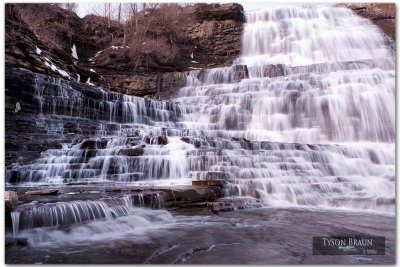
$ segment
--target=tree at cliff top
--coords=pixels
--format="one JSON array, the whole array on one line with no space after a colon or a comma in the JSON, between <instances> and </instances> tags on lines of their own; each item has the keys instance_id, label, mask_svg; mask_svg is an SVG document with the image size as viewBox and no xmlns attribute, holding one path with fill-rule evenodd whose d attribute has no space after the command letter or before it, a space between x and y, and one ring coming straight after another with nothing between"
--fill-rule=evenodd
<instances>
[{"instance_id":1,"label":"tree at cliff top","mask_svg":"<svg viewBox=\"0 0 400 267\"><path fill-rule=\"evenodd\" d=\"M71 12L75 12L76 13L78 9L78 4L76 3L55 3L57 4L53 4L55 5L62 8L67 10Z\"/></svg>"},{"instance_id":2,"label":"tree at cliff top","mask_svg":"<svg viewBox=\"0 0 400 267\"><path fill-rule=\"evenodd\" d=\"M179 48L182 45L189 44L190 40L184 33L184 26L191 17L184 12L182 6L175 4L160 4L144 5L135 4L124 4L118 12L118 17L124 21L124 34L123 38L117 38L112 42L113 47L120 47L112 52L116 54L113 58L105 55L99 54L96 61L102 65L112 63L108 61L119 59L125 62L127 68L131 68L134 72L151 70L152 68L169 70L170 66L180 66L184 60Z\"/></svg>"}]
</instances>

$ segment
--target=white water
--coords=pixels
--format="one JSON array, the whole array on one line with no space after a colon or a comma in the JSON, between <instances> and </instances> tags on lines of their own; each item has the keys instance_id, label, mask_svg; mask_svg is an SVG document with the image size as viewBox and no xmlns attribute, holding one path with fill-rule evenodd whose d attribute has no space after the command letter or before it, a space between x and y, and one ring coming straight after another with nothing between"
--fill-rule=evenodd
<instances>
[{"instance_id":1,"label":"white water","mask_svg":"<svg viewBox=\"0 0 400 267\"><path fill-rule=\"evenodd\" d=\"M164 210L153 210L141 208L132 208L131 212L125 216L119 217L111 221L108 217L100 220L92 221L86 224L79 224L69 227L67 231L60 229L51 229L44 227L31 229L22 231L19 235L20 238L27 238L30 246L39 247L49 247L74 246L88 244L92 244L99 241L108 242L117 239L128 239L132 241L136 241L142 244L152 240L152 235L159 235L172 226L175 220L171 214Z\"/></svg>"},{"instance_id":2,"label":"white water","mask_svg":"<svg viewBox=\"0 0 400 267\"><path fill-rule=\"evenodd\" d=\"M275 141L267 148L254 144L251 151L232 145L231 149L217 145L221 151L203 153L207 158L207 163L193 157L189 159L197 171L201 163L203 172L197 172L194 176L205 179L208 171L220 172L221 177L227 177L233 182L225 189L228 195L252 196L263 199L269 205L308 205L394 212L395 139L395 66L393 54L385 43L385 39L378 28L368 21L355 15L348 9L324 7L285 7L267 9L249 13L243 36L243 53L236 63L242 65L247 65L249 78L235 82L235 67L190 72L188 86L182 89L177 101L186 107L182 116L186 127L197 130L199 135L229 138L244 138L245 143L252 141Z\"/></svg>"},{"instance_id":3,"label":"white water","mask_svg":"<svg viewBox=\"0 0 400 267\"><path fill-rule=\"evenodd\" d=\"M260 199L267 205L333 207L394 213L395 185L395 69L394 57L379 29L368 21L355 15L348 9L325 7L286 7L267 9L249 13L243 36L243 54L232 67L193 71L188 73L186 86L179 91L179 97L172 103L152 101L101 91L97 97L88 98L68 84L59 80L45 81L39 77L36 86L37 107L43 121L38 120L38 124L51 134L66 135L65 118L80 118L97 121L97 128L90 138L84 135L73 144L64 144L63 149L47 150L39 160L24 166L14 166L21 174L21 182L64 183L74 181L154 182L160 180L186 184L192 179L223 179L228 181L225 191L227 196L250 196ZM159 144L157 136L168 135L168 145ZM46 91L55 89L58 95L49 98ZM143 154L134 154L132 149L143 149ZM248 79L244 73L247 67Z\"/></svg>"}]
</instances>

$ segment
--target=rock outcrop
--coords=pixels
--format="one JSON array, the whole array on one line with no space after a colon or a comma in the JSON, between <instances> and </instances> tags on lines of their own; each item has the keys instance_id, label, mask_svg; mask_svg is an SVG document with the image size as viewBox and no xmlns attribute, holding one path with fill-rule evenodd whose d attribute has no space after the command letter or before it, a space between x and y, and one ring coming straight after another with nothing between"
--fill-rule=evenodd
<instances>
[{"instance_id":1,"label":"rock outcrop","mask_svg":"<svg viewBox=\"0 0 400 267\"><path fill-rule=\"evenodd\" d=\"M5 74L5 122L6 134L5 138L6 166L17 163L26 163L38 157L45 150L62 148L61 143L70 143L74 140L78 141L84 138L95 136L99 129L99 124L105 123L104 131L113 131L119 128L114 124L123 120L120 104L124 97L116 92L102 91L95 87L86 84L65 81L29 71L16 68L8 67ZM95 148L100 147L104 148L108 140L89 140L83 141L81 147L87 150L85 157L90 157ZM102 102L108 98L116 99L115 116L110 123L110 108L102 106ZM18 182L20 178L18 171L11 174L10 182ZM148 100L140 99L143 105L149 104ZM58 115L67 115L61 121ZM76 102L76 105L69 105ZM136 145L133 140L132 145Z\"/></svg>"},{"instance_id":2,"label":"rock outcrop","mask_svg":"<svg viewBox=\"0 0 400 267\"><path fill-rule=\"evenodd\" d=\"M51 5L43 4L39 5L33 4L7 4L5 10L5 61L6 67L20 67L30 70L34 72L63 78L69 80L85 81L90 77L95 76L92 72L76 63L72 55L71 47L67 47L60 45L66 43L70 44L69 40L62 41L63 37L57 34L58 24L45 20L46 16L44 14L63 14L58 8ZM47 12L29 21L27 11L30 10L33 14L37 10L42 10L38 7L48 8ZM52 30L46 31L42 31L42 27L51 27ZM41 20L50 24L46 25L39 24ZM76 16L72 21L79 21L79 17Z\"/></svg>"},{"instance_id":3,"label":"rock outcrop","mask_svg":"<svg viewBox=\"0 0 400 267\"><path fill-rule=\"evenodd\" d=\"M151 49L124 46L124 29L123 25L115 21L108 22L105 18L92 15L87 16L81 19L74 13L50 4L6 4L6 66L13 67L22 67L32 71L83 83L93 84L125 94L158 98L169 98L176 90L185 84L185 72L189 70L228 65L238 56L241 50L241 38L244 20L243 6L236 4L196 4L178 8L179 18L175 22L179 27L180 41L174 44L174 51L161 50L162 54L175 52L174 56L160 58L159 51ZM150 41L158 36L163 37L164 25L151 25L146 33ZM144 21L154 21L154 17L158 16L157 10L146 10L137 15ZM139 56L140 60L131 62ZM144 47L150 45L143 42Z\"/></svg>"},{"instance_id":4,"label":"rock outcrop","mask_svg":"<svg viewBox=\"0 0 400 267\"><path fill-rule=\"evenodd\" d=\"M352 9L355 13L370 20L382 29L385 34L395 40L396 20L396 7L394 3L339 3L335 5L338 7L344 7Z\"/></svg>"}]
</instances>

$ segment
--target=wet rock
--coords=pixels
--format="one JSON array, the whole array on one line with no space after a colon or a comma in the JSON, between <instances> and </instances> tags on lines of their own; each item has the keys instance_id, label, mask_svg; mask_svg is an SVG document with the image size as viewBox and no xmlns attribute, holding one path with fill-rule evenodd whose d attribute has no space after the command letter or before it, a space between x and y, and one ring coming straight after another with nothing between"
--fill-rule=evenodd
<instances>
[{"instance_id":1,"label":"wet rock","mask_svg":"<svg viewBox=\"0 0 400 267\"><path fill-rule=\"evenodd\" d=\"M18 246L27 246L28 244L27 239L25 238L18 238L15 240L15 244Z\"/></svg>"},{"instance_id":2,"label":"wet rock","mask_svg":"<svg viewBox=\"0 0 400 267\"><path fill-rule=\"evenodd\" d=\"M190 144L190 138L188 137L182 137L180 140L182 141Z\"/></svg>"},{"instance_id":3,"label":"wet rock","mask_svg":"<svg viewBox=\"0 0 400 267\"><path fill-rule=\"evenodd\" d=\"M15 241L13 238L5 238L5 247L6 249L14 245Z\"/></svg>"},{"instance_id":4,"label":"wet rock","mask_svg":"<svg viewBox=\"0 0 400 267\"><path fill-rule=\"evenodd\" d=\"M118 153L119 155L132 156L139 156L143 155L144 151L144 149L140 147L136 147L138 148L128 148L120 149Z\"/></svg>"},{"instance_id":5,"label":"wet rock","mask_svg":"<svg viewBox=\"0 0 400 267\"><path fill-rule=\"evenodd\" d=\"M379 197L381 198L377 198L376 203L378 206L385 205L383 206L390 205L395 205L395 198L385 198Z\"/></svg>"},{"instance_id":6,"label":"wet rock","mask_svg":"<svg viewBox=\"0 0 400 267\"><path fill-rule=\"evenodd\" d=\"M157 140L158 140L158 144L163 145L167 145L168 143L168 138L164 135L160 135L162 136L159 136Z\"/></svg>"},{"instance_id":7,"label":"wet rock","mask_svg":"<svg viewBox=\"0 0 400 267\"><path fill-rule=\"evenodd\" d=\"M176 206L185 203L194 203L207 202L214 201L222 196L222 189L218 186L180 186L173 188L157 188L157 191L164 192L164 196L167 206Z\"/></svg>"},{"instance_id":8,"label":"wet rock","mask_svg":"<svg viewBox=\"0 0 400 267\"><path fill-rule=\"evenodd\" d=\"M193 186L222 186L227 183L223 180L193 180L192 183Z\"/></svg>"},{"instance_id":9,"label":"wet rock","mask_svg":"<svg viewBox=\"0 0 400 267\"><path fill-rule=\"evenodd\" d=\"M284 74L284 70L285 66L282 64L279 64L275 65L270 65L264 66L264 74L263 72L264 77L269 77L273 78L274 77L283 76Z\"/></svg>"},{"instance_id":10,"label":"wet rock","mask_svg":"<svg viewBox=\"0 0 400 267\"><path fill-rule=\"evenodd\" d=\"M260 208L263 206L260 201L259 199L249 198L226 198L224 199L219 199L218 202L220 206L220 211L224 212L236 210L247 209Z\"/></svg>"},{"instance_id":11,"label":"wet rock","mask_svg":"<svg viewBox=\"0 0 400 267\"><path fill-rule=\"evenodd\" d=\"M208 206L211 211L215 212L219 212L221 209L220 203L218 202L211 202L213 203L208 203Z\"/></svg>"},{"instance_id":12,"label":"wet rock","mask_svg":"<svg viewBox=\"0 0 400 267\"><path fill-rule=\"evenodd\" d=\"M89 140L91 139L83 141L80 147L82 149L96 149L97 147L97 145L95 144L97 144L95 140Z\"/></svg>"},{"instance_id":13,"label":"wet rock","mask_svg":"<svg viewBox=\"0 0 400 267\"><path fill-rule=\"evenodd\" d=\"M11 174L9 181L9 183L16 183L20 182L20 172L18 171L12 171Z\"/></svg>"},{"instance_id":14,"label":"wet rock","mask_svg":"<svg viewBox=\"0 0 400 267\"><path fill-rule=\"evenodd\" d=\"M195 140L193 144L195 147L196 148L200 148L201 146L201 142L199 140Z\"/></svg>"},{"instance_id":15,"label":"wet rock","mask_svg":"<svg viewBox=\"0 0 400 267\"><path fill-rule=\"evenodd\" d=\"M143 139L143 142L147 144L150 144L151 142L151 137L147 136L146 135Z\"/></svg>"},{"instance_id":16,"label":"wet rock","mask_svg":"<svg viewBox=\"0 0 400 267\"><path fill-rule=\"evenodd\" d=\"M82 185L87 185L90 183L88 182L70 182L66 183L67 186L71 186Z\"/></svg>"},{"instance_id":17,"label":"wet rock","mask_svg":"<svg viewBox=\"0 0 400 267\"><path fill-rule=\"evenodd\" d=\"M145 207L156 208L164 208L165 206L165 201L164 192L156 192L148 191L150 192L137 191L141 193L139 193L132 195L133 200L132 200L134 205Z\"/></svg>"},{"instance_id":18,"label":"wet rock","mask_svg":"<svg viewBox=\"0 0 400 267\"><path fill-rule=\"evenodd\" d=\"M115 187L106 187L105 190L105 192L121 192L121 188Z\"/></svg>"},{"instance_id":19,"label":"wet rock","mask_svg":"<svg viewBox=\"0 0 400 267\"><path fill-rule=\"evenodd\" d=\"M29 191L25 192L25 195L57 195L59 191L58 189L42 189L44 190L39 190Z\"/></svg>"},{"instance_id":20,"label":"wet rock","mask_svg":"<svg viewBox=\"0 0 400 267\"><path fill-rule=\"evenodd\" d=\"M4 195L5 199L5 205L6 211L10 212L11 211L14 204L18 201L18 197L17 192L13 191L5 191Z\"/></svg>"},{"instance_id":21,"label":"wet rock","mask_svg":"<svg viewBox=\"0 0 400 267\"><path fill-rule=\"evenodd\" d=\"M249 77L249 74L248 69L246 65L236 65L232 68L234 69L233 82L235 83L240 81Z\"/></svg>"},{"instance_id":22,"label":"wet rock","mask_svg":"<svg viewBox=\"0 0 400 267\"><path fill-rule=\"evenodd\" d=\"M216 213L221 212L226 212L233 211L235 210L234 206L230 203L226 202L227 203L221 202L211 202L213 203L208 203L208 207L211 211Z\"/></svg>"},{"instance_id":23,"label":"wet rock","mask_svg":"<svg viewBox=\"0 0 400 267\"><path fill-rule=\"evenodd\" d=\"M209 171L211 172L207 172L206 175L205 179L208 180L227 180L231 178L231 174L227 172Z\"/></svg>"}]
</instances>

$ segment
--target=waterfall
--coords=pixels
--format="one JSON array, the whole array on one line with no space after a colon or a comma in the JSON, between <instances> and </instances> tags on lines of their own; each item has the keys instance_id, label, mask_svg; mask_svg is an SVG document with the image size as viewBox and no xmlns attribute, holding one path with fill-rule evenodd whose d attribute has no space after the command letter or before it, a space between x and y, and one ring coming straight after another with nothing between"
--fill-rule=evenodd
<instances>
[{"instance_id":1,"label":"waterfall","mask_svg":"<svg viewBox=\"0 0 400 267\"><path fill-rule=\"evenodd\" d=\"M145 202L144 194L128 195L121 197L107 197L96 200L79 200L63 202L49 203L40 203L36 201L18 206L11 214L14 237L18 236L19 231L41 227L44 227L57 229L71 225L87 223L92 221L101 220L112 220L117 218L131 215L136 213L139 207L143 207L146 205L153 208L164 208L164 200L163 196L157 193L147 193L146 196L147 201Z\"/></svg>"},{"instance_id":2,"label":"waterfall","mask_svg":"<svg viewBox=\"0 0 400 267\"><path fill-rule=\"evenodd\" d=\"M208 151L199 151L189 158L193 176L199 179L218 178L231 181L225 189L226 196L252 196L261 199L269 205L299 205L348 208L394 212L395 185L395 64L393 54L379 29L369 21L357 16L347 9L327 7L276 7L248 13L243 36L243 51L234 66L208 70L198 70L190 72L187 86L181 89L177 101L186 107L182 109L183 124L194 131L199 138L213 140L204 144L213 148ZM236 141L221 144L217 141L232 140Z\"/></svg>"},{"instance_id":3,"label":"waterfall","mask_svg":"<svg viewBox=\"0 0 400 267\"><path fill-rule=\"evenodd\" d=\"M92 244L96 242L110 242L110 240L128 238L136 241L142 244L151 241L153 237L151 231L163 232L165 228L175 225L175 218L167 210L153 210L141 208L130 208L130 212L124 216L120 216L115 218L111 221L107 218L98 219L67 226L63 228L55 228L43 227L31 228L23 230L19 233L18 237L27 239L29 245L33 247L44 247L53 248L67 246L74 246L78 244ZM101 210L96 208L95 212Z\"/></svg>"},{"instance_id":4,"label":"waterfall","mask_svg":"<svg viewBox=\"0 0 400 267\"><path fill-rule=\"evenodd\" d=\"M36 127L49 135L59 136L62 148L50 149L42 153L40 158L28 164L15 164L6 170L6 182L11 183L50 183L63 184L78 181L144 182L166 180L184 184L194 179L226 179L225 195L229 197L254 197L271 206L296 206L369 210L394 213L395 201L395 65L393 53L380 30L370 22L343 8L308 6L274 7L248 13L243 35L243 50L232 66L187 72L186 86L180 89L177 98L169 102L147 100L37 74L34 89L34 106L38 115ZM65 141L72 131L76 134L72 141Z\"/></svg>"},{"instance_id":5,"label":"waterfall","mask_svg":"<svg viewBox=\"0 0 400 267\"><path fill-rule=\"evenodd\" d=\"M252 140L308 143L369 141L376 142L394 142L395 138L394 130L395 116L394 95L395 85L394 58L379 30L370 22L353 14L350 10L340 8L296 7L284 7L267 9L248 13L243 36L243 53L236 63L247 66L249 78L238 83L230 82L237 71L232 67L202 72L200 80L198 70L188 74L194 78L187 87L182 89L179 102L194 107L187 111L183 119L189 127L203 130L214 136L238 137ZM198 113L202 115L199 120Z\"/></svg>"}]
</instances>

